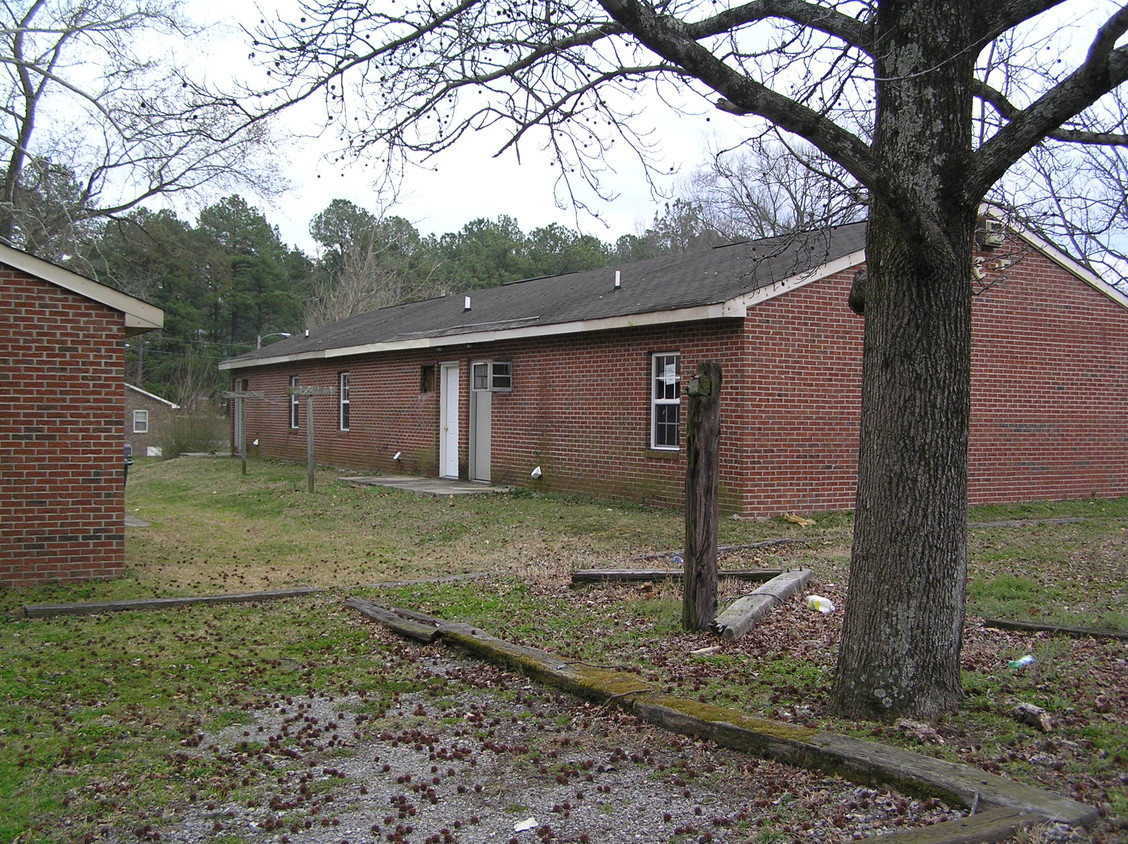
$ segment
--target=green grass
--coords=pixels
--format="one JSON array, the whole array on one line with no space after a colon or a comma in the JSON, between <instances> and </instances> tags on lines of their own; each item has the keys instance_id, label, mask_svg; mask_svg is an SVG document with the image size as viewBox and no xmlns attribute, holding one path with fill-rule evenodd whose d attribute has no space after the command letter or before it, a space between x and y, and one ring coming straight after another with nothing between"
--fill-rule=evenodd
<instances>
[{"instance_id":1,"label":"green grass","mask_svg":"<svg viewBox=\"0 0 1128 844\"><path fill-rule=\"evenodd\" d=\"M190 753L200 734L249 722L248 710L268 708L289 696L324 694L353 697L356 712L383 713L397 694L419 692L443 701L444 683L398 670L389 655L398 644L341 607L341 597L351 593L473 624L491 633L578 660L637 672L655 688L767 715L804 703L826 727L912 744L887 728L841 724L820 713L832 677L833 648L811 647L802 659L769 646L726 645L715 655L692 655L694 649L718 640L680 631L680 590L675 586L566 588L569 573L576 568L667 565L640 556L679 549L684 531L679 513L647 507L519 491L508 495L443 498L341 484L335 471L319 470L315 494L306 493L304 466L251 461L245 478L234 460L181 460L139 463L130 474L126 508L151 526L127 530L127 576L115 581L0 591L0 611L32 604L232 592L310 584L332 591L286 602L40 619L8 615L0 624L0 841L41 842L94 840L108 830L137 827L188 802L238 796L247 790L221 759ZM1101 691L1116 685L1116 644L1015 635L994 653L967 653L966 703L960 717L941 725L950 742L930 751L1038 782L1058 775L1027 761L1041 753L1104 782L1128 765L1128 730ZM969 612L1073 625L1128 628L1122 606L1128 587L1128 499L973 508L972 522L1077 519L1081 522L974 528L970 533ZM736 568L811 565L820 581L845 584L852 522L849 514L819 514L808 528L780 520L721 520L721 545L738 545L782 537L800 537L806 543L739 552L721 561ZM1035 735L1009 715L1017 699L1043 706L1061 724L1050 737ZM463 573L489 573L489 579L365 589L358 585ZM1036 662L1026 670L1009 671L1004 664L1030 650ZM1107 800L1114 811L1128 815L1128 800L1113 793ZM1013 750L1014 760L995 763L999 747Z\"/></svg>"}]
</instances>

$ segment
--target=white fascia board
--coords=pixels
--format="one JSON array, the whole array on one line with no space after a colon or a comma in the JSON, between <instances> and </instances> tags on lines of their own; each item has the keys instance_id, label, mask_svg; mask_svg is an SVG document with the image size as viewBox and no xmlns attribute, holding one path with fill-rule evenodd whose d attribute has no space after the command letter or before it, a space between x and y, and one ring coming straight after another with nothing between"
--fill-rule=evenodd
<instances>
[{"instance_id":1,"label":"white fascia board","mask_svg":"<svg viewBox=\"0 0 1128 844\"><path fill-rule=\"evenodd\" d=\"M494 342L670 324L676 323L743 316L743 311L730 309L728 301L722 303L668 311L659 311L601 319L535 326L529 326L499 331L485 331L462 334L453 334L399 341L338 348L256 359L244 362L224 361L219 364L220 370L233 370L288 363L398 351L430 349Z\"/></svg>"},{"instance_id":2,"label":"white fascia board","mask_svg":"<svg viewBox=\"0 0 1128 844\"><path fill-rule=\"evenodd\" d=\"M165 405L174 410L179 408L179 405L161 397L146 391L127 382L124 387L146 397L152 399Z\"/></svg>"},{"instance_id":3,"label":"white fascia board","mask_svg":"<svg viewBox=\"0 0 1128 844\"><path fill-rule=\"evenodd\" d=\"M814 282L848 269L865 261L865 250L858 250L827 263L759 289L733 300L725 304L733 311L730 316L744 316L749 308Z\"/></svg>"},{"instance_id":4,"label":"white fascia board","mask_svg":"<svg viewBox=\"0 0 1128 844\"><path fill-rule=\"evenodd\" d=\"M1012 229L1021 238L1052 261L1122 306L1128 309L1128 295L1118 289L1048 241L1029 231Z\"/></svg>"},{"instance_id":5,"label":"white fascia board","mask_svg":"<svg viewBox=\"0 0 1128 844\"><path fill-rule=\"evenodd\" d=\"M159 308L25 252L0 244L0 262L10 265L28 274L116 310L124 314L127 337L151 330L163 327L164 312Z\"/></svg>"}]
</instances>

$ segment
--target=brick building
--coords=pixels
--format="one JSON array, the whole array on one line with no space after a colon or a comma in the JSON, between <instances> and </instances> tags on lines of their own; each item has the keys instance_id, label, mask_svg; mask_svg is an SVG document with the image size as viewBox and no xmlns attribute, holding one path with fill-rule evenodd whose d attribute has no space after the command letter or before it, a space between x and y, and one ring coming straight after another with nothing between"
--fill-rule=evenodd
<instances>
[{"instance_id":1,"label":"brick building","mask_svg":"<svg viewBox=\"0 0 1128 844\"><path fill-rule=\"evenodd\" d=\"M162 326L162 310L22 252L0 245L0 284L5 326L0 339L0 586L118 576L124 568L124 486L123 482L124 342L128 337Z\"/></svg>"},{"instance_id":2,"label":"brick building","mask_svg":"<svg viewBox=\"0 0 1128 844\"><path fill-rule=\"evenodd\" d=\"M722 364L720 496L724 510L752 515L853 507L860 400L862 319L847 309L854 274L864 267L864 225L854 224L810 235L739 244L614 268L532 280L358 315L223 363L235 386L262 393L266 401L247 401L246 435L263 455L303 460L306 446L306 403L286 396L287 386L335 387L335 397L315 399L315 441L318 461L364 471L438 475L679 506L683 498L685 401L680 383L703 360ZM992 230L975 257L970 498L978 503L1128 494L1128 299L1051 246L1033 236Z\"/></svg>"},{"instance_id":3,"label":"brick building","mask_svg":"<svg viewBox=\"0 0 1128 844\"><path fill-rule=\"evenodd\" d=\"M127 383L125 387L125 442L132 447L132 452L136 456L162 457L162 439L166 436L173 421L173 413L180 407L172 402Z\"/></svg>"}]
</instances>

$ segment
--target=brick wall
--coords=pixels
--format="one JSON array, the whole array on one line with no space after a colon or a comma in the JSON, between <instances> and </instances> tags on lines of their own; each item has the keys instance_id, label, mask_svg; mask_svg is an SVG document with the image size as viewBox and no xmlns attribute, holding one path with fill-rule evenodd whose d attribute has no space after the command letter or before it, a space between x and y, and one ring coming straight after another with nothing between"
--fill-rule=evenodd
<instances>
[{"instance_id":1,"label":"brick wall","mask_svg":"<svg viewBox=\"0 0 1128 844\"><path fill-rule=\"evenodd\" d=\"M303 385L336 386L339 371L351 372L351 431L338 431L336 400L317 398L317 461L367 471L438 474L440 362L459 361L461 377L460 474L467 476L470 363L484 359L512 361L513 389L492 395L491 478L494 482L678 506L683 500L684 454L650 450L650 352L680 351L683 381L701 360L715 359L723 365L721 507L750 515L852 508L854 501L860 397L862 321L846 307L853 269L755 305L746 321L725 320L446 348L440 353L400 353L245 371L251 390L263 390L271 402L248 402L248 440L260 437L259 453L305 460L305 399L300 429L291 431L285 390L290 375L299 374ZM1005 253L1016 263L1002 272L989 272L974 304L973 399L970 472L973 503L1128 495L1128 311L1042 256L1010 246ZM431 391L421 391L423 368L432 367ZM540 481L529 477L535 465L543 469Z\"/></svg>"},{"instance_id":2,"label":"brick wall","mask_svg":"<svg viewBox=\"0 0 1128 844\"><path fill-rule=\"evenodd\" d=\"M0 264L5 330L0 337L0 585L10 586L45 581L66 581L119 576L124 567L124 488L122 479L124 330L122 313Z\"/></svg>"}]
</instances>

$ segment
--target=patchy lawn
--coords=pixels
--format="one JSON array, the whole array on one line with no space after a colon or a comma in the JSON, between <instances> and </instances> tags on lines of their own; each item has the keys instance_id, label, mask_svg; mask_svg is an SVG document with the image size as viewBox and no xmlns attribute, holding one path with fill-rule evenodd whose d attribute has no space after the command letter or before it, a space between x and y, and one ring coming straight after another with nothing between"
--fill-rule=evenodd
<instances>
[{"instance_id":1,"label":"patchy lawn","mask_svg":"<svg viewBox=\"0 0 1128 844\"><path fill-rule=\"evenodd\" d=\"M569 586L574 568L661 567L641 556L678 549L683 529L678 513L636 506L528 493L443 499L337 483L338 473L319 472L315 494L306 494L304 467L253 461L244 479L235 460L180 460L136 465L129 480L128 508L151 526L128 529L129 572L118 582L0 592L0 609L12 611L0 634L0 841L354 841L486 840L533 814L561 840L613 841L621 828L645 830L644 841L831 841L943 815L946 807L748 759L650 730L434 648L405 645L339 604L350 593L474 624L502 637L594 663L636 671L657 688L750 712L895 743L1048 788L1099 807L1104 818L1087 840L1118 841L1128 809L1128 644L1114 639L1077 639L983 629L983 616L1008 616L1068 625L1126 629L1128 499L974 509L964 669L968 698L961 714L926 732L837 721L826 712L841 613L814 614L795 597L737 643L680 631L679 591L672 584ZM810 527L779 520L723 520L721 544L738 545L785 536L803 543L727 554L723 568L811 566L816 576L809 589L844 605L851 522L847 514L818 514ZM325 587L329 592L288 602L52 619L21 619L22 604L237 592L299 585ZM481 572L482 580L364 590L364 584ZM1010 714L1019 701L1041 706L1053 721L1049 734L1019 723ZM492 770L474 770L459 747L470 747ZM1006 663L1027 653L1034 664L1011 670ZM724 582L725 599L752 587ZM422 758L409 764L403 754L418 744ZM665 810L639 795L660 794ZM429 816L442 803L452 814Z\"/></svg>"}]
</instances>

